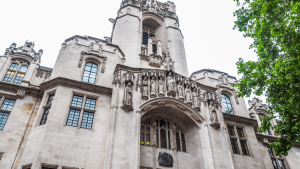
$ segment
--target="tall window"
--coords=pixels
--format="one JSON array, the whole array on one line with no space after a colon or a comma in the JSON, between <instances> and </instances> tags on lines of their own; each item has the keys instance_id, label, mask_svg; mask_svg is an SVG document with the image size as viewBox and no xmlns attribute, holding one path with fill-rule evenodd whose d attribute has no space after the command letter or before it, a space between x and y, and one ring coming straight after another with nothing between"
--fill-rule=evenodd
<instances>
[{"instance_id":1,"label":"tall window","mask_svg":"<svg viewBox=\"0 0 300 169\"><path fill-rule=\"evenodd\" d=\"M9 68L3 80L3 81L10 82L13 80L13 83L20 84L21 84L22 81L27 71L28 67L29 66L23 65L20 66L20 65L16 63L12 63ZM22 63L24 62L19 62Z\"/></svg>"},{"instance_id":2,"label":"tall window","mask_svg":"<svg viewBox=\"0 0 300 169\"><path fill-rule=\"evenodd\" d=\"M140 139L140 143L141 145L150 146L151 144L150 145L151 137L153 140L153 130L156 130L156 140L158 147L158 148L162 148L171 149L172 139L171 141L170 135L171 137L173 131L172 130L170 126L171 124L175 124L177 128L176 137L176 146L178 150L178 151L182 151L186 152L186 143L185 136L183 128L177 124L172 121L168 120L170 119L159 117L157 117L151 121L150 118L143 119L141 123ZM153 128L153 122L156 122L156 128Z\"/></svg>"},{"instance_id":3,"label":"tall window","mask_svg":"<svg viewBox=\"0 0 300 169\"><path fill-rule=\"evenodd\" d=\"M1 106L0 111L0 130L3 130L4 127L8 118L9 114L10 114L15 102L14 100L6 99L3 97L0 98L1 99L0 102L1 103L3 99L4 99L4 100ZM1 110L3 110L6 112L1 112Z\"/></svg>"},{"instance_id":4,"label":"tall window","mask_svg":"<svg viewBox=\"0 0 300 169\"><path fill-rule=\"evenodd\" d=\"M98 65L92 62L87 62L89 63L86 63L84 71L84 74L82 80L84 82L90 83L94 84L95 83L98 67Z\"/></svg>"},{"instance_id":5,"label":"tall window","mask_svg":"<svg viewBox=\"0 0 300 169\"><path fill-rule=\"evenodd\" d=\"M231 102L229 96L228 96L224 94L222 94L222 100L224 108L226 113L234 114Z\"/></svg>"},{"instance_id":6,"label":"tall window","mask_svg":"<svg viewBox=\"0 0 300 169\"><path fill-rule=\"evenodd\" d=\"M280 155L279 156L275 156L275 152L272 148L268 147L267 146L268 152L269 153L272 163L272 164L274 168L275 169L286 169L284 162L284 158Z\"/></svg>"},{"instance_id":7,"label":"tall window","mask_svg":"<svg viewBox=\"0 0 300 169\"><path fill-rule=\"evenodd\" d=\"M236 154L240 154L246 156L250 156L249 150L247 144L247 140L244 133L243 128L242 128L235 126L227 126L228 132L230 138L230 142L232 149L233 153Z\"/></svg>"},{"instance_id":8,"label":"tall window","mask_svg":"<svg viewBox=\"0 0 300 169\"><path fill-rule=\"evenodd\" d=\"M143 37L142 42L142 44L147 45L148 43L148 41L149 37L153 37L155 36L154 33L154 28L147 25L143 25L143 34L142 39Z\"/></svg>"},{"instance_id":9,"label":"tall window","mask_svg":"<svg viewBox=\"0 0 300 169\"><path fill-rule=\"evenodd\" d=\"M96 99L88 98L88 96L82 96L74 95L72 99L71 105L66 125L76 127L78 127L78 124L80 124L80 128L89 129L91 130L92 129L93 121L95 114L96 103ZM80 116L82 115L82 117L80 120Z\"/></svg>"},{"instance_id":10,"label":"tall window","mask_svg":"<svg viewBox=\"0 0 300 169\"><path fill-rule=\"evenodd\" d=\"M46 108L44 111L41 122L40 121L40 125L46 124L47 119L50 109L51 108Z\"/></svg>"},{"instance_id":11,"label":"tall window","mask_svg":"<svg viewBox=\"0 0 300 169\"><path fill-rule=\"evenodd\" d=\"M53 104L52 103L54 97L54 94L53 94L51 95L50 95L47 101L47 105L49 104Z\"/></svg>"}]
</instances>

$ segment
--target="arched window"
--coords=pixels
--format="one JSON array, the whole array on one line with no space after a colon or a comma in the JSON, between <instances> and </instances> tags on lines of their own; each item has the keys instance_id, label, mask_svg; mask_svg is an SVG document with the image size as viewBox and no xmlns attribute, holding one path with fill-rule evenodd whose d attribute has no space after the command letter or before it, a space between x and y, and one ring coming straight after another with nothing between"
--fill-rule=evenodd
<instances>
[{"instance_id":1,"label":"arched window","mask_svg":"<svg viewBox=\"0 0 300 169\"><path fill-rule=\"evenodd\" d=\"M180 137L178 132L176 132L176 142L178 151L181 151L180 141Z\"/></svg>"},{"instance_id":2,"label":"arched window","mask_svg":"<svg viewBox=\"0 0 300 169\"><path fill-rule=\"evenodd\" d=\"M161 129L160 131L161 143L161 148L167 148L167 143L166 130L165 129Z\"/></svg>"},{"instance_id":3,"label":"arched window","mask_svg":"<svg viewBox=\"0 0 300 169\"><path fill-rule=\"evenodd\" d=\"M141 126L141 130L140 139L140 144L143 145L144 145L145 141L144 143L144 136L145 130L144 126Z\"/></svg>"},{"instance_id":4,"label":"arched window","mask_svg":"<svg viewBox=\"0 0 300 169\"><path fill-rule=\"evenodd\" d=\"M182 151L185 152L186 152L186 148L185 139L184 133L181 133L182 145Z\"/></svg>"},{"instance_id":5,"label":"arched window","mask_svg":"<svg viewBox=\"0 0 300 169\"><path fill-rule=\"evenodd\" d=\"M150 127L147 127L146 130L146 145L149 146L150 146ZM149 120L150 120L150 119L149 118Z\"/></svg>"},{"instance_id":6,"label":"arched window","mask_svg":"<svg viewBox=\"0 0 300 169\"><path fill-rule=\"evenodd\" d=\"M233 114L234 114L231 102L229 96L228 96L224 94L222 94L222 100L224 108L226 113Z\"/></svg>"},{"instance_id":7,"label":"arched window","mask_svg":"<svg viewBox=\"0 0 300 169\"><path fill-rule=\"evenodd\" d=\"M19 64L15 63L12 63L9 68L3 80L4 81L11 82L13 79L13 83L20 84L21 84L22 81L27 71L28 67L29 66L23 65L22 64L20 68L19 69ZM24 62L20 62L18 63L22 63Z\"/></svg>"},{"instance_id":8,"label":"arched window","mask_svg":"<svg viewBox=\"0 0 300 169\"><path fill-rule=\"evenodd\" d=\"M84 74L82 80L83 82L92 83L94 84L95 83L98 67L98 65L92 62L87 62L89 63L86 63L84 71Z\"/></svg>"}]
</instances>

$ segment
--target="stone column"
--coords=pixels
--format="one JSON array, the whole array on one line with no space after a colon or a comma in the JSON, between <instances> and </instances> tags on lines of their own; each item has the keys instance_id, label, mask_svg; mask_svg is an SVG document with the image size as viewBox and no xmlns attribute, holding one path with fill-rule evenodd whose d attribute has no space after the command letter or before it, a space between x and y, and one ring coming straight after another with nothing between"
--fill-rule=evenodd
<instances>
[{"instance_id":1,"label":"stone column","mask_svg":"<svg viewBox=\"0 0 300 169\"><path fill-rule=\"evenodd\" d=\"M152 53L153 54L152 44L152 40L150 37L148 40L148 55L149 57Z\"/></svg>"},{"instance_id":2,"label":"stone column","mask_svg":"<svg viewBox=\"0 0 300 169\"><path fill-rule=\"evenodd\" d=\"M21 84L23 86L29 86L30 82L30 80L34 72L38 65L39 64L33 63L32 62L29 66L24 78Z\"/></svg>"},{"instance_id":3,"label":"stone column","mask_svg":"<svg viewBox=\"0 0 300 169\"><path fill-rule=\"evenodd\" d=\"M106 144L105 158L104 163L104 169L111 169L112 164L113 148L115 131L116 117L117 112L118 108L119 92L120 81L118 82L114 82L113 85L113 90L111 102L110 115L110 123L108 128L108 132Z\"/></svg>"},{"instance_id":4,"label":"stone column","mask_svg":"<svg viewBox=\"0 0 300 169\"><path fill-rule=\"evenodd\" d=\"M141 110L138 108L136 112L136 130L135 135L136 133L136 138L135 140L137 141L135 147L136 147L135 162L135 167L136 169L140 169L140 134L141 114ZM141 91L142 85L142 81L141 74L139 74L138 77L139 81L138 79L137 88L137 95L138 99L137 103L137 107L139 107L141 103L141 95L142 95ZM151 139L150 140L151 142Z\"/></svg>"},{"instance_id":5,"label":"stone column","mask_svg":"<svg viewBox=\"0 0 300 169\"><path fill-rule=\"evenodd\" d=\"M161 42L162 41L158 40L157 51L157 55L162 57L162 51Z\"/></svg>"}]
</instances>

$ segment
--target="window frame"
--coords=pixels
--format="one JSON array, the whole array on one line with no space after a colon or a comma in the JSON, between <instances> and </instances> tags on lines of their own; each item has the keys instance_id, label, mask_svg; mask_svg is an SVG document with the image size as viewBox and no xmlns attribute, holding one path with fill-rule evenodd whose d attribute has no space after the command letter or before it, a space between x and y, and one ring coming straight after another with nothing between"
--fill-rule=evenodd
<instances>
[{"instance_id":1,"label":"window frame","mask_svg":"<svg viewBox=\"0 0 300 169\"><path fill-rule=\"evenodd\" d=\"M252 157L249 146L248 140L246 135L244 131L244 127L231 124L227 124L227 136L228 134L231 150L231 152L234 154L239 155ZM231 142L232 138L233 139L237 142L238 150L239 154L237 154L233 152L233 148ZM243 147L241 142L245 142L247 152L246 156L243 151ZM229 127L232 127L234 132L234 136L231 136L229 133ZM240 137L239 132L238 134L238 129L241 129L243 133L243 137Z\"/></svg>"},{"instance_id":2,"label":"window frame","mask_svg":"<svg viewBox=\"0 0 300 169\"><path fill-rule=\"evenodd\" d=\"M83 72L81 80L82 82L92 84L96 84L97 80L97 76L101 62L99 63L97 63L98 61L97 62L93 60L87 59L85 62L83 69ZM89 70L90 73L88 77L88 81L83 81L83 79L85 76L85 72L86 66L88 63L92 63L91 68L90 72ZM96 72L95 77L94 83L89 82L90 77L92 72L92 66L95 65L97 66L97 72L96 70L95 74Z\"/></svg>"},{"instance_id":3,"label":"window frame","mask_svg":"<svg viewBox=\"0 0 300 169\"><path fill-rule=\"evenodd\" d=\"M0 113L8 114L7 118L6 119L2 129L0 129L0 131L3 131L6 124L12 111L13 111L14 106L16 103L16 99L14 97L6 95L0 95L1 100L0 101ZM6 99L11 100L15 101L14 102L14 104L12 106L11 110L3 109L2 108L2 104L3 106L4 102Z\"/></svg>"},{"instance_id":4,"label":"window frame","mask_svg":"<svg viewBox=\"0 0 300 169\"><path fill-rule=\"evenodd\" d=\"M74 127L78 129L85 129L89 130L94 131L94 121L96 113L97 106L97 102L98 96L77 92L73 92L73 95L72 95L69 107L69 110L66 116L66 119L64 123L64 126L67 126ZM69 117L69 116L71 109L77 110L80 111L78 122L76 127L75 126L67 125ZM85 111L87 113L93 113L93 115L91 129L83 127L82 126L84 115ZM83 98L81 105L81 107L77 107L72 105L73 100L74 96L79 96ZM94 110L85 108L86 102L87 99L91 99L95 100L95 108Z\"/></svg>"},{"instance_id":5,"label":"window frame","mask_svg":"<svg viewBox=\"0 0 300 169\"><path fill-rule=\"evenodd\" d=\"M231 94L228 94L227 92L223 92L221 93L222 103L222 111L226 113L235 115L236 114L234 108L233 103L231 98ZM223 100L223 95L227 97L229 99L231 108L232 109L232 113L230 113L226 112L225 107Z\"/></svg>"},{"instance_id":6,"label":"window frame","mask_svg":"<svg viewBox=\"0 0 300 169\"><path fill-rule=\"evenodd\" d=\"M280 165L279 161L282 161L285 168L285 169L289 169L289 167L286 162L287 162L285 158L285 156L281 155L280 156L276 156L276 153L274 149L269 147L270 146L267 146L267 150L269 155L271 159L272 166L274 167L273 164L273 160L275 160L277 167L277 169L282 169ZM268 150L271 150L272 156L270 155L270 151Z\"/></svg>"},{"instance_id":7,"label":"window frame","mask_svg":"<svg viewBox=\"0 0 300 169\"><path fill-rule=\"evenodd\" d=\"M56 89L49 92L46 93L47 97L46 101L45 101L42 103L46 105L44 106L43 107L42 113L39 117L39 123L35 125L38 126L42 126L46 124L48 120L49 116L51 112L51 107L53 103L55 96L56 90ZM47 114L47 117L45 123L42 124L42 121L45 114L45 112L48 108L49 110ZM49 103L50 97L53 96L51 102L52 103Z\"/></svg>"},{"instance_id":8,"label":"window frame","mask_svg":"<svg viewBox=\"0 0 300 169\"><path fill-rule=\"evenodd\" d=\"M29 67L29 66L26 61L24 63L22 60L21 64L19 61L12 61L10 65L7 69L6 73L3 78L2 81L10 83L19 84L21 84L23 80L24 79ZM12 76L10 81L4 80L8 74L8 72L14 72L14 75ZM20 77L17 75L22 74L25 76L21 77L21 82L19 83L20 80L17 80L17 83L15 82L17 77ZM26 66L27 67L26 72L24 72L20 70L23 66ZM17 64L19 66L15 69L11 69L13 64ZM16 67L15 65L14 67Z\"/></svg>"}]
</instances>

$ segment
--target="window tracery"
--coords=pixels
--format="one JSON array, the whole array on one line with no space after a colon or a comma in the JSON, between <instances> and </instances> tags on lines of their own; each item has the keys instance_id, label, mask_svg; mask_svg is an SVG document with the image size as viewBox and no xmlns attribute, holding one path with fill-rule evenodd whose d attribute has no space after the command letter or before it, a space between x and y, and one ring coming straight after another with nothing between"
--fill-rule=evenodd
<instances>
[{"instance_id":1,"label":"window tracery","mask_svg":"<svg viewBox=\"0 0 300 169\"><path fill-rule=\"evenodd\" d=\"M222 94L222 100L224 108L226 113L233 114L234 114L233 108L231 102L230 97L228 95L224 94Z\"/></svg>"},{"instance_id":2,"label":"window tracery","mask_svg":"<svg viewBox=\"0 0 300 169\"><path fill-rule=\"evenodd\" d=\"M17 84L21 84L22 80L23 80L28 69L28 65L29 65L27 61L19 60L13 60L13 62L8 69L6 74L4 78L3 77L3 81L10 82L16 83Z\"/></svg>"},{"instance_id":3,"label":"window tracery","mask_svg":"<svg viewBox=\"0 0 300 169\"><path fill-rule=\"evenodd\" d=\"M185 130L178 124L179 123L164 117L153 117L151 118L146 118L142 120L141 124L140 139L140 143L141 145L150 146L156 146L160 148L170 149L175 146L178 151L181 151L186 152ZM175 126L175 130L170 126ZM176 133L175 138L172 133ZM170 140L174 139L174 142ZM171 144L177 144L172 146ZM172 134L172 138L170 137Z\"/></svg>"}]
</instances>

